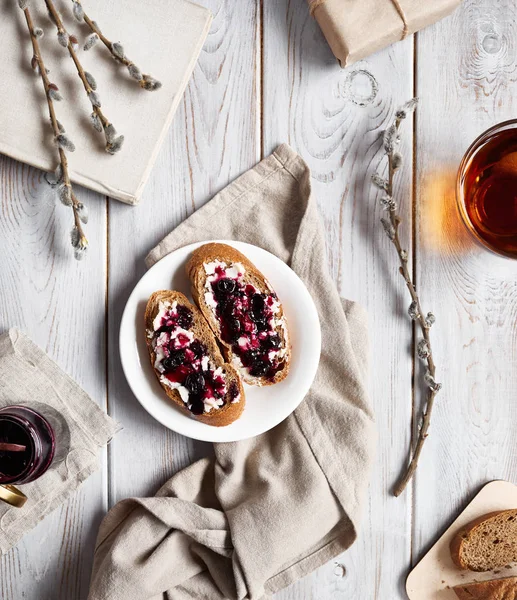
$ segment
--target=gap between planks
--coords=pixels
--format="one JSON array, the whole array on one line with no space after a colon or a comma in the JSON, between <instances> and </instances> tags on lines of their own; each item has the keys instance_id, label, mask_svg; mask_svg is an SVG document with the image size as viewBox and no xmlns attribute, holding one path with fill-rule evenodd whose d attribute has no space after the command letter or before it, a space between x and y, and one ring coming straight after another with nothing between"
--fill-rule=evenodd
<instances>
[{"instance_id":1,"label":"gap between planks","mask_svg":"<svg viewBox=\"0 0 517 600\"><path fill-rule=\"evenodd\" d=\"M109 399L109 297L110 253L110 198L105 195L106 230L105 257L105 310L104 333L105 372L106 406L106 413L112 417ZM107 445L107 449L105 457L106 471L106 509L110 510L112 502L112 478L111 455L111 440Z\"/></svg>"},{"instance_id":2,"label":"gap between planks","mask_svg":"<svg viewBox=\"0 0 517 600\"><path fill-rule=\"evenodd\" d=\"M412 123L412 162L411 203L411 229L412 251L412 275L415 286L418 290L416 260L417 262L417 233L416 228L417 216L417 128L418 108L413 114ZM416 360L416 340L417 332L416 323L412 321L412 342L411 346L412 362L411 387L411 436L410 441L412 454L418 435L418 411L416 407L416 393L418 388L417 379L419 375ZM416 473L406 492L411 494L410 503L410 521L409 525L410 531L410 565L413 566L414 556L414 524L416 509L415 503L416 497ZM417 31L413 38L413 98L418 97L418 43L419 37Z\"/></svg>"},{"instance_id":3,"label":"gap between planks","mask_svg":"<svg viewBox=\"0 0 517 600\"><path fill-rule=\"evenodd\" d=\"M257 96L259 121L259 154L260 160L264 160L264 81L265 77L264 68L264 0L258 0L258 13L257 17L258 23L259 43L257 44L258 62L258 73L256 79L258 82L259 88Z\"/></svg>"}]
</instances>

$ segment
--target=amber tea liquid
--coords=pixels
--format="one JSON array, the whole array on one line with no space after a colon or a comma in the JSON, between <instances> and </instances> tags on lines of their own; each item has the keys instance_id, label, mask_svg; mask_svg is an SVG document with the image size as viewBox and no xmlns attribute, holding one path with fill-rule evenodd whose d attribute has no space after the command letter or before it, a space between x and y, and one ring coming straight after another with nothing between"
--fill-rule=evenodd
<instances>
[{"instance_id":1,"label":"amber tea liquid","mask_svg":"<svg viewBox=\"0 0 517 600\"><path fill-rule=\"evenodd\" d=\"M481 136L468 151L460 169L458 184L458 198L466 224L481 242L497 253L517 258L517 123L512 122L496 126Z\"/></svg>"}]
</instances>

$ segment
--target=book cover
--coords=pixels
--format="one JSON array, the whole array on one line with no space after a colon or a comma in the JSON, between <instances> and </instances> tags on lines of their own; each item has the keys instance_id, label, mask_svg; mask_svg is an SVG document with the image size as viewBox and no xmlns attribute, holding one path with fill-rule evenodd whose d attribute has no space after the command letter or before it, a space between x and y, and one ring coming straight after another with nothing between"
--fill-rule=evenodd
<instances>
[{"instance_id":1,"label":"book cover","mask_svg":"<svg viewBox=\"0 0 517 600\"><path fill-rule=\"evenodd\" d=\"M86 53L82 47L90 31L86 24L77 22L72 15L72 2L68 0L55 0L69 34L77 36L80 46L78 52L83 68L95 76L104 114L125 138L123 149L113 156L106 153L104 135L94 130L90 122L91 106L67 49L58 44L56 27L50 20L42 0L30 5L35 26L43 28L45 35L40 41L41 51L51 81L57 84L64 100L55 103L57 117L76 146L75 152L68 154L71 178L73 182L129 204L137 204L162 142L168 130L208 33L212 19L210 11L186 0L83 0L84 9L112 42L121 42L127 55L142 71L161 81L163 87L153 92L142 90L136 80L130 78L126 68L113 59L107 49L100 41ZM58 157L49 121L48 110L41 78L31 69L32 47L23 12L18 8L17 1L2 4L2 33L0 40L2 83L0 87L0 153L52 173L58 164Z\"/></svg>"}]
</instances>

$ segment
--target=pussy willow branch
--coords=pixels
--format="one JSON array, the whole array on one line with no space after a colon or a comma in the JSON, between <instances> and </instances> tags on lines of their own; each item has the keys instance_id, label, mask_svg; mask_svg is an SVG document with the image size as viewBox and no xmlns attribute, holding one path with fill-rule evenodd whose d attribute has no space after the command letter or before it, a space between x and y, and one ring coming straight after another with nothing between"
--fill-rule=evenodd
<instances>
[{"instance_id":1,"label":"pussy willow branch","mask_svg":"<svg viewBox=\"0 0 517 600\"><path fill-rule=\"evenodd\" d=\"M66 46L73 61L84 88L93 108L92 121L95 128L99 131L103 131L106 139L106 151L111 154L114 154L120 150L124 139L123 136L116 137L116 130L104 114L101 108L100 98L96 91L96 82L90 74L85 72L79 59L76 52L77 40L68 34L60 15L54 5L53 0L44 0L50 16L58 31L58 39L61 45Z\"/></svg>"},{"instance_id":2,"label":"pussy willow branch","mask_svg":"<svg viewBox=\"0 0 517 600\"><path fill-rule=\"evenodd\" d=\"M63 140L73 151L73 144L65 137L60 124L56 116L54 104L52 97L55 86L50 82L40 49L39 44L31 14L26 2L19 0L19 4L24 13L32 44L33 50L33 59L36 63L37 69L41 77L43 84L49 112L50 120L57 145L60 159L60 173L62 180L61 185L66 196L69 197L69 201L73 211L74 219L74 228L72 231L72 244L75 250L75 257L81 259L88 246L88 242L82 227L81 214L85 207L79 202L74 193L72 187L69 174L67 157L65 151L58 141Z\"/></svg>"},{"instance_id":3,"label":"pussy willow branch","mask_svg":"<svg viewBox=\"0 0 517 600\"><path fill-rule=\"evenodd\" d=\"M388 179L384 180L378 175L374 175L374 183L386 192L381 201L389 216L388 219L382 219L383 226L388 237L391 241L397 252L400 264L399 271L403 277L412 300L409 310L409 315L418 325L421 331L422 337L417 347L418 357L426 363L426 371L424 377L427 389L427 397L420 423L417 441L408 466L404 474L397 484L393 492L395 496L399 496L404 490L416 471L419 459L428 434L435 398L442 385L435 381L436 368L433 356L429 332L435 320L434 315L429 312L426 317L422 311L420 299L408 268L408 253L403 248L400 241L399 230L401 220L397 204L393 199L393 185L395 173L401 167L401 157L397 150L399 139L399 128L408 113L413 111L416 105L415 98L397 112L395 123L384 133L384 147L388 160Z\"/></svg>"},{"instance_id":4,"label":"pussy willow branch","mask_svg":"<svg viewBox=\"0 0 517 600\"><path fill-rule=\"evenodd\" d=\"M150 91L158 90L163 84L148 74L143 74L136 64L127 57L123 47L119 42L113 43L102 33L97 23L90 18L86 13L80 0L72 0L73 6L73 14L78 21L84 21L92 32L92 34L87 41L84 49L87 50L95 44L98 37L105 46L115 60L127 68L130 76L137 81L143 89Z\"/></svg>"}]
</instances>

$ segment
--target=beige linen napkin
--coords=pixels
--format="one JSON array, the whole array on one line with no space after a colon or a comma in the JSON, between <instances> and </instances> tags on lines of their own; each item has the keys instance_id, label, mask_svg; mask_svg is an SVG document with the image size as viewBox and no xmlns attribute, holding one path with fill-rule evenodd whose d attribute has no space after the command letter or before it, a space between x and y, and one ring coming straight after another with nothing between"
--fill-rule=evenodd
<instances>
[{"instance_id":1,"label":"beige linen napkin","mask_svg":"<svg viewBox=\"0 0 517 600\"><path fill-rule=\"evenodd\" d=\"M87 477L98 468L98 456L101 450L118 430L119 426L95 404L91 398L38 347L28 338L15 328L0 336L0 407L17 404L27 406L42 413L50 421L56 436L56 454L50 469L38 480L18 487L29 497L27 503L21 508L13 508L0 501L0 551L3 555L28 531L69 497Z\"/></svg>"},{"instance_id":2,"label":"beige linen napkin","mask_svg":"<svg viewBox=\"0 0 517 600\"><path fill-rule=\"evenodd\" d=\"M324 238L310 184L310 172L304 161L285 144L268 157L234 182L167 236L147 257L148 267L178 247L197 241L211 239L237 239L263 247L288 263L306 284L316 304L322 325L322 350L320 366L312 388L295 412L273 430L246 441L214 444L215 458L202 459L174 476L160 490L155 498L131 499L120 502L107 515L99 531L89 600L208 599L262 599L309 573L349 547L356 538L373 454L374 426L365 388L366 366L366 337L365 316L357 305L340 299L325 263Z\"/></svg>"}]
</instances>

